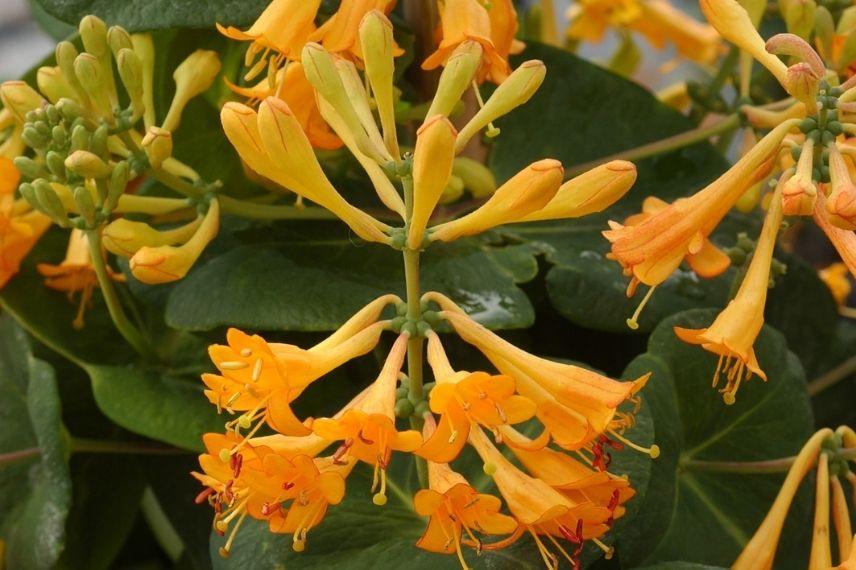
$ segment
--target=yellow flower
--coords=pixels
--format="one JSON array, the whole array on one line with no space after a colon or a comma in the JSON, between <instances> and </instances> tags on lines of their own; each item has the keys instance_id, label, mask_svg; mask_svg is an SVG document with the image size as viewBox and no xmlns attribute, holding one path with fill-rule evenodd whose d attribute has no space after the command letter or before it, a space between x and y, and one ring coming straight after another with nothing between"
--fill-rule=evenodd
<instances>
[{"instance_id":1,"label":"yellow flower","mask_svg":"<svg viewBox=\"0 0 856 570\"><path fill-rule=\"evenodd\" d=\"M647 382L649 374L631 382L619 382L580 367L539 358L516 347L472 320L449 299L438 293L425 294L425 298L437 302L443 310L440 314L449 322L461 338L478 348L500 372L514 379L518 393L533 401L537 405L536 415L551 434L557 444L568 449L579 449L586 446L603 445L595 440L607 431L616 439L633 418L617 409L623 402L633 400L635 395Z\"/></svg>"},{"instance_id":2,"label":"yellow flower","mask_svg":"<svg viewBox=\"0 0 856 570\"><path fill-rule=\"evenodd\" d=\"M425 227L450 179L455 153L454 149L457 132L447 118L442 115L435 115L424 122L417 132L416 144L414 153L412 174L413 182L413 211L408 232L408 246L412 249L421 249Z\"/></svg>"},{"instance_id":3,"label":"yellow flower","mask_svg":"<svg viewBox=\"0 0 856 570\"><path fill-rule=\"evenodd\" d=\"M210 402L221 408L246 412L233 423L247 427L258 421L257 429L264 421L281 434L307 435L311 431L292 413L291 404L308 385L344 363L371 350L376 345L387 322L376 322L385 307L396 298L392 296L383 296L367 305L327 339L307 350L291 345L267 342L258 335L251 336L236 329L230 329L227 334L228 345L211 345L208 353L221 374L203 374L202 379L208 389L204 392Z\"/></svg>"},{"instance_id":4,"label":"yellow flower","mask_svg":"<svg viewBox=\"0 0 856 570\"><path fill-rule=\"evenodd\" d=\"M437 50L422 62L422 69L431 70L445 64L457 47L467 41L475 41L483 47L483 57L480 75L497 84L505 80L508 76L510 69L507 61L494 43L492 36L491 18L488 11L479 0L444 0L441 5L440 13L442 26L442 39ZM497 30L498 35L507 43L507 30Z\"/></svg>"},{"instance_id":5,"label":"yellow flower","mask_svg":"<svg viewBox=\"0 0 856 570\"><path fill-rule=\"evenodd\" d=\"M699 275L707 277L718 275L728 267L729 261L726 255L715 247L708 238L724 216L749 187L766 175L773 166L773 161L785 136L798 123L795 119L784 122L768 134L721 177L691 197L679 199L667 206L661 201L653 197L646 200L642 216L629 218L626 225L610 222L611 229L603 233L612 244L610 258L619 262L627 275L633 276L628 288L628 296L632 296L639 282L653 287L665 281L685 259Z\"/></svg>"},{"instance_id":6,"label":"yellow flower","mask_svg":"<svg viewBox=\"0 0 856 570\"><path fill-rule=\"evenodd\" d=\"M718 55L720 43L719 34L711 26L699 22L673 6L665 0L578 0L569 8L568 17L571 24L567 31L568 38L591 42L600 42L608 28L624 28L640 33L656 47L662 49L666 43L674 44L679 54L699 63L709 63Z\"/></svg>"},{"instance_id":7,"label":"yellow flower","mask_svg":"<svg viewBox=\"0 0 856 570\"><path fill-rule=\"evenodd\" d=\"M510 55L522 52L525 47L524 43L516 39L516 35L519 28L517 16L513 0L492 0L488 11L491 29L491 39L498 53L506 61Z\"/></svg>"},{"instance_id":8,"label":"yellow flower","mask_svg":"<svg viewBox=\"0 0 856 570\"><path fill-rule=\"evenodd\" d=\"M831 191L826 198L826 208L829 213L829 222L833 225L842 229L850 231L856 230L856 186L851 179L850 171L846 160L836 145L832 144L827 147L829 151L829 170L831 182Z\"/></svg>"},{"instance_id":9,"label":"yellow flower","mask_svg":"<svg viewBox=\"0 0 856 570\"><path fill-rule=\"evenodd\" d=\"M828 287L837 305L841 306L845 304L852 290L852 284L849 275L849 271L846 265L841 262L836 262L818 271L818 276Z\"/></svg>"},{"instance_id":10,"label":"yellow flower","mask_svg":"<svg viewBox=\"0 0 856 570\"><path fill-rule=\"evenodd\" d=\"M334 441L343 440L342 444L333 456L338 462L351 456L374 467L374 479L372 491L378 490L372 501L378 505L386 504L386 470L393 450L407 452L415 451L422 443L421 433L413 430L398 431L395 424L395 394L397 378L406 355L408 335L402 333L395 342L379 375L368 392L358 403L347 406L340 418L317 418L312 425L313 431L322 438Z\"/></svg>"},{"instance_id":11,"label":"yellow flower","mask_svg":"<svg viewBox=\"0 0 856 570\"><path fill-rule=\"evenodd\" d=\"M11 278L18 273L21 263L42 235L51 225L50 219L43 214L32 210L25 200L21 199L16 200L14 196L21 175L10 159L0 155L0 288L6 285Z\"/></svg>"},{"instance_id":12,"label":"yellow flower","mask_svg":"<svg viewBox=\"0 0 856 570\"><path fill-rule=\"evenodd\" d=\"M770 510L755 533L732 566L733 570L768 570L772 568L775 555L781 533L788 511L801 482L817 461L823 442L833 434L832 430L825 428L813 435L802 449L793 463L781 488Z\"/></svg>"},{"instance_id":13,"label":"yellow flower","mask_svg":"<svg viewBox=\"0 0 856 570\"><path fill-rule=\"evenodd\" d=\"M826 199L822 192L818 192L813 218L820 228L822 229L838 252L843 262L847 267L852 275L856 278L856 233L842 229L834 225L830 221L830 215L826 207Z\"/></svg>"},{"instance_id":14,"label":"yellow flower","mask_svg":"<svg viewBox=\"0 0 856 570\"><path fill-rule=\"evenodd\" d=\"M218 234L220 221L219 200L213 199L210 204L207 212L192 236L180 246L166 245L161 245L153 247L145 246L136 251L130 259L130 269L135 278L146 284L160 284L172 282L183 278L198 260L205 248Z\"/></svg>"},{"instance_id":15,"label":"yellow flower","mask_svg":"<svg viewBox=\"0 0 856 570\"><path fill-rule=\"evenodd\" d=\"M517 424L532 418L535 413L535 405L531 400L515 394L515 383L511 377L503 375L490 375L485 372L456 371L451 367L436 333L430 332L428 338L428 360L437 383L431 391L429 403L431 411L440 415L439 425L432 435L416 453L437 463L446 463L455 459L464 447L472 424L478 424L493 430L502 425Z\"/></svg>"},{"instance_id":16,"label":"yellow flower","mask_svg":"<svg viewBox=\"0 0 856 570\"><path fill-rule=\"evenodd\" d=\"M370 11L377 10L387 15L396 4L396 0L342 0L339 9L309 37L309 41L320 43L328 52L337 54L350 59L361 60L363 55L359 38L359 27L363 19ZM395 57L405 52L396 45L393 51Z\"/></svg>"},{"instance_id":17,"label":"yellow flower","mask_svg":"<svg viewBox=\"0 0 856 570\"><path fill-rule=\"evenodd\" d=\"M202 222L203 217L198 217L187 224L166 230L156 230L146 223L130 220L126 218L119 218L111 222L103 229L102 240L105 248L113 254L129 258L134 256L142 247L151 247L170 246L185 243L195 234Z\"/></svg>"},{"instance_id":18,"label":"yellow flower","mask_svg":"<svg viewBox=\"0 0 856 570\"><path fill-rule=\"evenodd\" d=\"M782 219L781 183L772 198L754 254L737 294L709 327L701 329L674 328L676 335L685 342L701 345L704 349L720 356L713 380L713 387L718 385L720 374L726 375L727 383L720 391L726 404L733 404L741 382L750 378L753 373L766 381L766 376L759 366L754 351L753 345L763 325L764 309L769 285L770 271L776 240Z\"/></svg>"},{"instance_id":19,"label":"yellow flower","mask_svg":"<svg viewBox=\"0 0 856 570\"><path fill-rule=\"evenodd\" d=\"M81 329L84 325L84 312L90 305L93 292L99 285L92 261L88 239L82 231L77 229L72 229L69 236L69 242L65 259L58 265L43 263L37 265L38 272L45 277L45 286L56 291L67 292L70 301L75 293L80 293L79 308L73 323L74 328ZM107 266L108 275L114 280L121 282L125 280L124 275L115 273Z\"/></svg>"},{"instance_id":20,"label":"yellow flower","mask_svg":"<svg viewBox=\"0 0 856 570\"><path fill-rule=\"evenodd\" d=\"M472 546L479 552L483 546L480 538L476 537L476 533L496 535L511 534L518 528L515 519L501 513L501 500L494 496L477 492L462 475L451 469L448 464L428 461L428 489L422 489L414 495L414 508L418 515L430 517L428 526L416 545L427 551L450 554L455 552L463 568L468 568L462 554L462 545ZM431 426L434 420L426 420L425 437L430 439L432 435Z\"/></svg>"}]
</instances>

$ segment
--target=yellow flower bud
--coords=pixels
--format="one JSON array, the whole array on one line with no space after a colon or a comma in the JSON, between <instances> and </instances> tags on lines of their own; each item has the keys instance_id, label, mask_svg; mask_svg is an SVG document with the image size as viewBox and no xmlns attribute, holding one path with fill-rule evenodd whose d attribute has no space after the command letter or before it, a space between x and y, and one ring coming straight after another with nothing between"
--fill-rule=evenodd
<instances>
[{"instance_id":1,"label":"yellow flower bud","mask_svg":"<svg viewBox=\"0 0 856 570\"><path fill-rule=\"evenodd\" d=\"M202 222L203 218L199 217L190 223L172 229L159 231L145 223L133 221L123 218L116 219L104 228L102 236L105 248L113 254L129 258L133 256L144 247L153 248L163 246L171 246L184 243L190 239L195 234Z\"/></svg>"},{"instance_id":2,"label":"yellow flower bud","mask_svg":"<svg viewBox=\"0 0 856 570\"><path fill-rule=\"evenodd\" d=\"M147 284L160 284L176 281L183 278L193 266L206 247L216 236L219 230L219 202L215 199L211 203L207 212L192 237L180 246L163 245L154 247L144 246L137 251L130 260L130 268L133 275L140 281Z\"/></svg>"},{"instance_id":3,"label":"yellow flower bud","mask_svg":"<svg viewBox=\"0 0 856 570\"><path fill-rule=\"evenodd\" d=\"M133 34L131 38L135 54L139 57L142 64L143 94L144 114L144 124L146 128L154 125L156 120L156 111L154 105L153 82L154 73L155 55L153 42L150 34Z\"/></svg>"},{"instance_id":4,"label":"yellow flower bud","mask_svg":"<svg viewBox=\"0 0 856 570\"><path fill-rule=\"evenodd\" d=\"M856 27L855 27L849 31L842 46L836 65L837 69L844 70L856 60Z\"/></svg>"},{"instance_id":5,"label":"yellow flower bud","mask_svg":"<svg viewBox=\"0 0 856 570\"><path fill-rule=\"evenodd\" d=\"M621 160L615 160L590 170L562 184L555 196L546 206L526 216L522 221L537 221L555 219L575 218L604 210L625 195L635 182L637 175L635 164Z\"/></svg>"},{"instance_id":6,"label":"yellow flower bud","mask_svg":"<svg viewBox=\"0 0 856 570\"><path fill-rule=\"evenodd\" d=\"M56 103L63 98L74 99L75 93L71 86L63 76L59 67L43 66L38 69L36 78L39 91L52 103Z\"/></svg>"},{"instance_id":7,"label":"yellow flower bud","mask_svg":"<svg viewBox=\"0 0 856 570\"><path fill-rule=\"evenodd\" d=\"M111 108L117 106L118 102L112 68L112 57L107 37L108 33L106 25L101 19L93 15L87 15L80 21L79 32L86 52L95 57L98 63L101 80Z\"/></svg>"},{"instance_id":8,"label":"yellow flower bud","mask_svg":"<svg viewBox=\"0 0 856 570\"><path fill-rule=\"evenodd\" d=\"M443 69L434 98L426 116L431 117L437 114L449 115L460 100L465 92L472 84L473 79L481 64L484 51L480 44L474 41L466 41L456 48Z\"/></svg>"},{"instance_id":9,"label":"yellow flower bud","mask_svg":"<svg viewBox=\"0 0 856 570\"><path fill-rule=\"evenodd\" d=\"M142 146L147 156L152 167L156 168L160 168L163 162L172 155L173 145L171 132L165 129L154 126L149 128L142 141Z\"/></svg>"},{"instance_id":10,"label":"yellow flower bud","mask_svg":"<svg viewBox=\"0 0 856 570\"><path fill-rule=\"evenodd\" d=\"M166 117L162 125L164 129L174 132L179 126L181 115L187 103L193 98L203 93L209 88L220 71L221 66L219 58L216 52L208 50L196 50L183 61L175 70L173 76L176 86L176 91Z\"/></svg>"},{"instance_id":11,"label":"yellow flower bud","mask_svg":"<svg viewBox=\"0 0 856 570\"><path fill-rule=\"evenodd\" d=\"M361 120L360 115L353 105L350 94L345 87L338 68L332 56L318 44L312 43L307 43L302 52L302 61L307 79L315 88L320 96L327 101L341 118L349 133L363 153L380 163L392 161L392 157L383 144L381 135L373 121L368 124Z\"/></svg>"},{"instance_id":12,"label":"yellow flower bud","mask_svg":"<svg viewBox=\"0 0 856 570\"><path fill-rule=\"evenodd\" d=\"M108 29L107 36L107 41L114 56L117 56L120 51L124 49L133 49L133 43L130 34L123 28L119 26L112 26Z\"/></svg>"},{"instance_id":13,"label":"yellow flower bud","mask_svg":"<svg viewBox=\"0 0 856 570\"><path fill-rule=\"evenodd\" d=\"M535 93L542 84L546 74L546 66L540 60L531 60L525 62L512 72L508 77L494 92L484 105L459 133L456 145L456 152L460 152L473 136L488 124L528 101Z\"/></svg>"},{"instance_id":14,"label":"yellow flower bud","mask_svg":"<svg viewBox=\"0 0 856 570\"><path fill-rule=\"evenodd\" d=\"M66 159L64 164L68 169L85 178L91 178L95 179L106 178L111 174L111 168L100 157L88 151L82 150L78 150L71 153Z\"/></svg>"},{"instance_id":15,"label":"yellow flower bud","mask_svg":"<svg viewBox=\"0 0 856 570\"><path fill-rule=\"evenodd\" d=\"M463 236L476 234L498 225L520 221L532 213L544 208L555 196L562 182L564 170L560 162L552 159L544 159L528 166L502 185L484 205L469 214L458 219L435 227L429 235L432 241L451 241Z\"/></svg>"},{"instance_id":16,"label":"yellow flower bud","mask_svg":"<svg viewBox=\"0 0 856 570\"><path fill-rule=\"evenodd\" d=\"M459 177L453 174L450 178L440 197L439 202L441 204L449 204L458 200L464 193L466 187L463 180Z\"/></svg>"},{"instance_id":17,"label":"yellow flower bud","mask_svg":"<svg viewBox=\"0 0 856 570\"><path fill-rule=\"evenodd\" d=\"M834 19L831 13L825 6L821 5L815 11L814 30L815 40L814 44L819 46L819 51L825 54L831 54L833 45L835 40L835 26Z\"/></svg>"},{"instance_id":18,"label":"yellow flower bud","mask_svg":"<svg viewBox=\"0 0 856 570\"><path fill-rule=\"evenodd\" d=\"M41 107L45 102L42 96L23 81L17 80L4 82L0 87L0 101L2 101L4 108L9 110L17 122L22 125L25 121L25 115L29 112Z\"/></svg>"},{"instance_id":19,"label":"yellow flower bud","mask_svg":"<svg viewBox=\"0 0 856 570\"><path fill-rule=\"evenodd\" d=\"M76 47L70 41L62 41L57 44L55 51L55 59L64 77L77 96L70 99L78 100L84 107L90 108L91 104L89 96L79 80L74 69L74 63L78 55Z\"/></svg>"},{"instance_id":20,"label":"yellow flower bud","mask_svg":"<svg viewBox=\"0 0 856 570\"><path fill-rule=\"evenodd\" d=\"M394 51L393 28L391 23L383 13L376 9L366 14L360 25L359 31L365 71L370 83L378 111L383 131L383 136L386 147L392 156L399 156L394 110L393 78L394 74Z\"/></svg>"},{"instance_id":21,"label":"yellow flower bud","mask_svg":"<svg viewBox=\"0 0 856 570\"><path fill-rule=\"evenodd\" d=\"M450 178L454 156L454 148L457 132L447 118L442 115L436 115L426 121L418 131L414 153L412 174L413 180L413 209L407 241L409 249L420 250L424 232L430 217Z\"/></svg>"},{"instance_id":22,"label":"yellow flower bud","mask_svg":"<svg viewBox=\"0 0 856 570\"><path fill-rule=\"evenodd\" d=\"M457 157L454 161L452 169L453 176L459 177L462 181L464 186L474 198L480 198L486 197L492 194L497 189L497 184L494 176L491 170L486 166L480 162L467 157Z\"/></svg>"},{"instance_id":23,"label":"yellow flower bud","mask_svg":"<svg viewBox=\"0 0 856 570\"><path fill-rule=\"evenodd\" d=\"M806 139L801 151L795 174L784 183L782 190L782 202L783 214L787 216L799 215L804 216L809 216L813 214L817 195L817 188L812 178L814 147L812 139Z\"/></svg>"},{"instance_id":24,"label":"yellow flower bud","mask_svg":"<svg viewBox=\"0 0 856 570\"><path fill-rule=\"evenodd\" d=\"M89 96L101 116L106 119L113 119L113 108L111 104L105 77L97 58L89 53L81 53L74 59L74 72L83 88Z\"/></svg>"},{"instance_id":25,"label":"yellow flower bud","mask_svg":"<svg viewBox=\"0 0 856 570\"><path fill-rule=\"evenodd\" d=\"M116 62L120 77L132 104L135 118L142 116L145 110L144 93L143 65L139 57L132 49L122 48L118 53L116 57Z\"/></svg>"},{"instance_id":26,"label":"yellow flower bud","mask_svg":"<svg viewBox=\"0 0 856 570\"><path fill-rule=\"evenodd\" d=\"M790 0L789 2L780 2L780 10L785 21L788 32L805 39L809 38L813 30L815 21L815 14L817 6L815 0Z\"/></svg>"}]
</instances>

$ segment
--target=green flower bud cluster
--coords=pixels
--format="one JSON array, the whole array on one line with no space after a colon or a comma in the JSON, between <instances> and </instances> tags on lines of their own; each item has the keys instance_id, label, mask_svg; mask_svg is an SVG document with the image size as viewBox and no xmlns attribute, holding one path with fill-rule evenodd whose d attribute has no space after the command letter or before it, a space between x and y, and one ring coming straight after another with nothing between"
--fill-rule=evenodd
<instances>
[{"instance_id":1,"label":"green flower bud cluster","mask_svg":"<svg viewBox=\"0 0 856 570\"><path fill-rule=\"evenodd\" d=\"M732 264L736 267L743 267L747 265L756 247L756 241L749 238L745 232L740 232L737 237L737 241L734 246L724 250L731 260ZM776 279L786 274L787 270L787 265L774 257L771 262L769 288L774 288Z\"/></svg>"},{"instance_id":2,"label":"green flower bud cluster","mask_svg":"<svg viewBox=\"0 0 856 570\"><path fill-rule=\"evenodd\" d=\"M434 382L423 384L423 397L419 399L415 399L411 393L408 386L404 383L397 388L396 395L395 412L396 416L402 419L408 419L412 417L422 418L429 410L429 405L428 401L431 389L435 386Z\"/></svg>"}]
</instances>

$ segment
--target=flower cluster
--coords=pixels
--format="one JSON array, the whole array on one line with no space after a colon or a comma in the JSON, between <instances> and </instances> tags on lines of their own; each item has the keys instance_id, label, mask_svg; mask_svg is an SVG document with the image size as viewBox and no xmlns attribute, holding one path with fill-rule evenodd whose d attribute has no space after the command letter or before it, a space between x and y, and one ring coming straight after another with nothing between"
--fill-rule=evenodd
<instances>
[{"instance_id":1,"label":"flower cluster","mask_svg":"<svg viewBox=\"0 0 856 570\"><path fill-rule=\"evenodd\" d=\"M785 480L770 510L755 533L732 566L736 570L768 570L772 568L783 527L791 504L802 482L812 470L816 470L816 489L811 550L808 565L810 569L827 569L833 567L833 559L837 557L838 563L835 569L848 570L856 565L856 541L851 524L851 517L841 479L847 479L851 485L856 485L856 476L850 469L848 462L856 461L856 432L846 426L841 426L834 432L828 428L821 429L810 438L793 460ZM837 546L837 556L833 557L830 538L830 526L834 527Z\"/></svg>"},{"instance_id":2,"label":"flower cluster","mask_svg":"<svg viewBox=\"0 0 856 570\"><path fill-rule=\"evenodd\" d=\"M721 374L727 379L720 391L726 403L733 403L740 384L754 374L767 380L754 354L753 344L761 329L776 240L784 216L812 216L838 250L851 273L856 274L856 189L852 177L854 148L846 136L856 131L851 106L856 94L852 79L838 85L838 76L826 66L818 53L796 34L778 34L765 43L758 34L747 11L733 0L707 0L701 5L710 22L726 38L765 66L792 97L774 109L744 105L741 110L751 128L768 131L727 172L696 194L667 204L653 197L646 200L642 212L627 219L624 224L613 222L604 234L612 245L610 257L618 261L631 280L627 295L632 296L639 282L651 288L628 325L635 327L639 312L657 285L663 283L684 260L700 277L711 278L724 272L732 261L708 239L725 215L750 190L761 182L774 187L763 227L738 293L710 327L700 330L675 329L679 337L720 356L713 383L716 387ZM775 54L791 56L796 62L787 67Z\"/></svg>"},{"instance_id":3,"label":"flower cluster","mask_svg":"<svg viewBox=\"0 0 856 570\"><path fill-rule=\"evenodd\" d=\"M481 233L502 224L576 217L603 210L623 195L635 181L635 167L616 160L565 182L562 163L551 159L539 160L515 174L466 215L437 223L431 217L452 179L458 153L492 122L530 99L546 76L542 61L526 61L513 71L507 70L508 34L496 35L498 14L512 31L510 3L495 2L489 12L480 2L448 0L441 5L443 41L425 65L444 64L435 95L408 153L395 123L393 77L396 48L390 23L382 9L366 10L346 42L309 42L319 32L290 20L289 44L271 41L288 2L274 2L247 33L224 29L224 33L254 41L247 53L262 55L274 78L297 64L314 91L314 106L328 127L363 167L380 200L403 225L387 224L349 202L330 182L313 152L312 132L285 98L268 94L253 106L230 101L220 112L225 133L246 165L257 174L332 212L362 239L402 251L407 298L386 295L367 305L324 341L306 350L230 329L226 346L212 346L209 352L219 373L203 375L208 400L230 416L225 434L207 434L197 477L205 488L198 498L214 507L214 530L228 535L220 553L227 557L245 517L266 521L272 532L292 534L294 551L305 550L308 532L322 521L329 507L343 501L347 478L360 462L373 469L373 503L387 504L388 468L393 452L411 454L421 469L423 488L413 498L416 511L430 519L418 547L457 556L465 569L464 546L480 550L503 548L529 533L548 567L557 567L559 554L576 567L587 539L612 552L601 540L634 492L628 479L609 473L610 451L628 446L656 458L660 450L636 445L623 435L632 425L648 375L625 383L577 366L555 362L524 352L478 324L450 299L437 292L420 293L419 253L433 244ZM381 347L387 330L395 339L375 380L331 417L299 418L291 405L312 384L349 360ZM448 360L437 328L444 324L487 357L497 372L456 370ZM479 491L449 465L469 446L478 455L502 498ZM449 118L464 93L484 78L502 83L459 130ZM433 383L423 384L425 342ZM543 429L536 438L526 434L533 425ZM336 18L354 5L344 1ZM506 537L486 543L486 536Z\"/></svg>"}]
</instances>

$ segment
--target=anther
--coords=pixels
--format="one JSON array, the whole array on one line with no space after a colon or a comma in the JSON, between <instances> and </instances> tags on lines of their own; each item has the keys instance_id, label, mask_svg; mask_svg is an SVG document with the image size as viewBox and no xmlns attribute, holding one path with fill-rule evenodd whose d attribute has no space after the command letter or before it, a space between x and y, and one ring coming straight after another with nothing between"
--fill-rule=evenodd
<instances>
[{"instance_id":1,"label":"anther","mask_svg":"<svg viewBox=\"0 0 856 570\"><path fill-rule=\"evenodd\" d=\"M650 299L653 293L657 286L652 286L648 291L641 302L636 309L631 317L626 322L627 326L632 330L636 330L639 328L638 319L640 316L643 309Z\"/></svg>"},{"instance_id":2,"label":"anther","mask_svg":"<svg viewBox=\"0 0 856 570\"><path fill-rule=\"evenodd\" d=\"M228 370L232 371L236 370L240 370L249 366L245 362L237 361L224 361L219 364L219 368L222 370Z\"/></svg>"}]
</instances>

